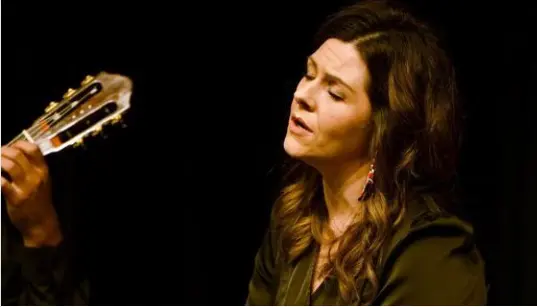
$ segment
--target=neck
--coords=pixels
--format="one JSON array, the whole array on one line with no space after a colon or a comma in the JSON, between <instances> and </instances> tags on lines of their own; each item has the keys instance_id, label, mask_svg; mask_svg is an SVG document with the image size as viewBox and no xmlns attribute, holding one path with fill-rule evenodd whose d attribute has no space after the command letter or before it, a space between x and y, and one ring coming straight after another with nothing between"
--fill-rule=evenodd
<instances>
[{"instance_id":1,"label":"neck","mask_svg":"<svg viewBox=\"0 0 537 307\"><path fill-rule=\"evenodd\" d=\"M339 163L335 168L333 165L322 170L319 170L323 179L323 184L324 198L328 213L328 217L330 221L338 220L337 224L346 223L359 211L358 200L366 182L368 173L370 169L370 165L371 161L367 160L355 160L344 163Z\"/></svg>"},{"instance_id":2,"label":"neck","mask_svg":"<svg viewBox=\"0 0 537 307\"><path fill-rule=\"evenodd\" d=\"M21 132L21 133L11 140L8 144L9 145L10 145L20 140L27 141L28 141L28 139L25 135L25 134Z\"/></svg>"}]
</instances>

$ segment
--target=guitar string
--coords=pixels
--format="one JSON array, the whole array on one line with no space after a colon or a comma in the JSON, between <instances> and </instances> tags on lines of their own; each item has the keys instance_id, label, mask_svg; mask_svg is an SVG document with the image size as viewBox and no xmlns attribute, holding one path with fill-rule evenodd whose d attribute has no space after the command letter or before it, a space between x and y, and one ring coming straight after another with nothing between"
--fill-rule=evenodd
<instances>
[{"instance_id":1,"label":"guitar string","mask_svg":"<svg viewBox=\"0 0 537 307\"><path fill-rule=\"evenodd\" d=\"M34 124L29 128L26 130L30 135L32 138L36 138L40 137L45 134L45 133L51 129L50 127L45 127L56 121L58 121L51 117L55 116L59 116L61 119L65 115L70 111L73 109L69 108L65 109L67 110L63 110L58 113L54 113L40 120Z\"/></svg>"},{"instance_id":2,"label":"guitar string","mask_svg":"<svg viewBox=\"0 0 537 307\"><path fill-rule=\"evenodd\" d=\"M28 128L26 131L33 139L38 138L42 136L48 132L51 128L49 127L44 127L56 121L58 121L51 117L55 116L59 116L61 118L70 111L73 109L68 107L66 110L63 110L58 113L53 113L40 120ZM25 136L21 133L18 137L13 140L15 141Z\"/></svg>"},{"instance_id":3,"label":"guitar string","mask_svg":"<svg viewBox=\"0 0 537 307\"><path fill-rule=\"evenodd\" d=\"M47 133L52 128L48 127L44 127L54 122L60 120L52 118L54 116L58 116L62 119L65 114L74 109L72 107L68 107L68 108L57 113L46 114L44 118L38 121L28 128L26 131L31 137L35 139L40 137ZM8 144L11 144L20 139L25 138L24 134L21 133Z\"/></svg>"},{"instance_id":4,"label":"guitar string","mask_svg":"<svg viewBox=\"0 0 537 307\"><path fill-rule=\"evenodd\" d=\"M48 125L56 120L51 117L55 116L59 116L61 119L68 112L74 108L72 107L67 107L66 109L59 112L60 113L56 113L45 114L44 118L27 129L26 130L32 138L41 136L48 131L50 127L45 128L44 133L43 130L43 125ZM79 98L78 102L87 97L94 92L90 91L83 96ZM59 105L68 105L68 106L72 104L77 101L68 102L70 101L65 101ZM32 135L38 130L43 133L40 134ZM55 107L58 108L59 106Z\"/></svg>"},{"instance_id":5,"label":"guitar string","mask_svg":"<svg viewBox=\"0 0 537 307\"><path fill-rule=\"evenodd\" d=\"M59 116L61 119L68 112L74 108L69 106L68 108L57 113L46 114L45 117L38 122L29 127L26 131L33 137L31 138L37 138L43 135L50 130L50 127L46 128L42 125L48 125L56 120L51 117L55 116ZM92 93L87 93L84 97L80 97L82 100ZM76 101L71 102L67 101L61 105L67 104L71 104ZM107 92L103 89L102 94ZM33 134L38 132L42 132L39 134Z\"/></svg>"}]
</instances>

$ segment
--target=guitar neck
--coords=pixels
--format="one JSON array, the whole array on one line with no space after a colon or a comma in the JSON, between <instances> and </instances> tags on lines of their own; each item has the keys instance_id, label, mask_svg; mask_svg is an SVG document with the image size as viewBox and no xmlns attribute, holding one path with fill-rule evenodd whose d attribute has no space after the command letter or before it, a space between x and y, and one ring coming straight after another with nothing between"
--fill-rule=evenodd
<instances>
[{"instance_id":1,"label":"guitar neck","mask_svg":"<svg viewBox=\"0 0 537 307\"><path fill-rule=\"evenodd\" d=\"M18 141L28 141L28 139L25 135L24 132L21 132L21 133L11 140L8 144L8 145L12 145L14 143Z\"/></svg>"},{"instance_id":2,"label":"guitar neck","mask_svg":"<svg viewBox=\"0 0 537 307\"><path fill-rule=\"evenodd\" d=\"M22 132L10 141L8 145L12 145L14 143L18 141L25 141L33 143L37 145L45 156L53 152L54 150L52 143L48 140L44 140L42 139L36 140L32 138L29 133L25 130L22 131Z\"/></svg>"}]
</instances>

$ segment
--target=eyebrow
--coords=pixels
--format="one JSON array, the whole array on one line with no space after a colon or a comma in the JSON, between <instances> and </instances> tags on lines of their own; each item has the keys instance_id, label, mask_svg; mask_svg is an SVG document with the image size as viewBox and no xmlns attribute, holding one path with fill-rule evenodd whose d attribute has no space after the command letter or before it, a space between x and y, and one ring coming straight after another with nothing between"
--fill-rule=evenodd
<instances>
[{"instance_id":1,"label":"eyebrow","mask_svg":"<svg viewBox=\"0 0 537 307\"><path fill-rule=\"evenodd\" d=\"M341 84L347 88L352 92L354 93L356 92L351 86L346 83L340 78L332 74L326 72L325 74L329 80L334 81ZM316 69L318 66L318 65L314 59L310 56L309 55L308 59L313 65Z\"/></svg>"}]
</instances>

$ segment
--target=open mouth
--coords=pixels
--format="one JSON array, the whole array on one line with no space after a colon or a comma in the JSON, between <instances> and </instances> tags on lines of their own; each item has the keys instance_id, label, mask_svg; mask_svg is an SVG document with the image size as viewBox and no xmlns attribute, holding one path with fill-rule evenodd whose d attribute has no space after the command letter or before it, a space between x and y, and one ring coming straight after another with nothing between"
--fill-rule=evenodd
<instances>
[{"instance_id":1,"label":"open mouth","mask_svg":"<svg viewBox=\"0 0 537 307\"><path fill-rule=\"evenodd\" d=\"M312 132L313 132L311 128L305 123L303 119L302 119L298 117L294 116L293 115L292 120L295 124L296 125L301 128L307 131Z\"/></svg>"}]
</instances>

